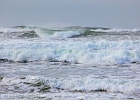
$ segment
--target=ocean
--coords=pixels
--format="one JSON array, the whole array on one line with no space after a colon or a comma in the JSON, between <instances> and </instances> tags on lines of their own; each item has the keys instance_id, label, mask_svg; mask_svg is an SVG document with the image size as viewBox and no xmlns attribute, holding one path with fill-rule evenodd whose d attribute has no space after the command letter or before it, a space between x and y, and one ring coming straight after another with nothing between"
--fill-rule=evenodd
<instances>
[{"instance_id":1,"label":"ocean","mask_svg":"<svg viewBox=\"0 0 140 100\"><path fill-rule=\"evenodd\" d=\"M132 99L139 100L140 96L140 29L121 29L113 28L91 27L69 26L71 27L58 27L32 26L16 26L12 27L1 27L0 30L0 99L5 100L11 99L20 100L82 100L128 100Z\"/></svg>"}]
</instances>

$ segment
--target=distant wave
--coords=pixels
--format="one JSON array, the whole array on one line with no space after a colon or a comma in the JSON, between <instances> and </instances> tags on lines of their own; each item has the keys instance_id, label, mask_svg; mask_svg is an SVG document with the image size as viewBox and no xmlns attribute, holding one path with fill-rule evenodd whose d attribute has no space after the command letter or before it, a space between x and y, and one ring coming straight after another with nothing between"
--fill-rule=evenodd
<instances>
[{"instance_id":1,"label":"distant wave","mask_svg":"<svg viewBox=\"0 0 140 100\"><path fill-rule=\"evenodd\" d=\"M85 27L73 26L61 28L51 28L35 26L14 26L16 27L6 28L0 28L0 33L7 34L14 34L11 36L25 38L25 37L28 38L39 38L37 37L44 38L67 38L82 37L91 36L106 35L121 34L119 35L124 34L130 35L134 34L139 35L140 33L140 29L134 28L136 29L122 29L110 28L94 27Z\"/></svg>"}]
</instances>

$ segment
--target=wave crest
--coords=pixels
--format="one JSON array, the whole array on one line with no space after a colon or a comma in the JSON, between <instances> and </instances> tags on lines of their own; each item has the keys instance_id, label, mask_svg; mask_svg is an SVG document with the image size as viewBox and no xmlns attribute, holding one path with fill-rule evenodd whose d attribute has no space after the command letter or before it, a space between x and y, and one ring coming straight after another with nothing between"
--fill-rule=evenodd
<instances>
[{"instance_id":1,"label":"wave crest","mask_svg":"<svg viewBox=\"0 0 140 100\"><path fill-rule=\"evenodd\" d=\"M122 35L120 34L134 35L132 34L139 35L140 33L140 29L134 28L136 29L123 29L109 28L93 27L81 27L75 26L60 28L52 28L51 30L51 28L35 26L14 26L16 27L8 28L0 28L0 33L7 34L7 35L9 34L13 34L13 36L16 36L24 38L24 37L29 38L33 37L36 38L53 38L51 37L56 38L65 38L82 37L90 36L107 35L114 35L118 34Z\"/></svg>"}]
</instances>

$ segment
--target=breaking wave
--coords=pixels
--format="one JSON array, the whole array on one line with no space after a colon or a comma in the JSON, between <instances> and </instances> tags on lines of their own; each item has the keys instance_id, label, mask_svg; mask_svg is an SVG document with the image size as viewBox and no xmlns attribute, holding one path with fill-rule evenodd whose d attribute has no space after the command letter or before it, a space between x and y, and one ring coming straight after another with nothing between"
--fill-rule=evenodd
<instances>
[{"instance_id":1,"label":"breaking wave","mask_svg":"<svg viewBox=\"0 0 140 100\"><path fill-rule=\"evenodd\" d=\"M13 34L12 37L19 37L26 38L24 37L29 38L39 38L37 37L44 38L67 38L78 37L95 36L107 34L111 35L112 34L127 34L131 35L134 34L139 35L140 33L140 29L122 29L108 28L92 27L82 27L74 26L62 28L51 28L53 29L49 28L36 26L15 26L17 27L5 28L0 28L0 32L2 35L2 33L7 35L12 34Z\"/></svg>"},{"instance_id":2,"label":"breaking wave","mask_svg":"<svg viewBox=\"0 0 140 100\"><path fill-rule=\"evenodd\" d=\"M124 93L131 94L135 93L139 94L140 92L140 80L128 79L127 80L123 79L96 79L89 76L81 78L66 78L68 79L62 78L58 78L60 79L54 78L50 78L35 76L31 76L29 75L25 77L3 77L0 83L1 86L5 85L6 87L7 85L7 90L9 90L13 92L20 92L25 93L23 92L30 93L35 93L39 92L43 93L48 92L67 91L80 92L105 92L120 93Z\"/></svg>"},{"instance_id":3,"label":"breaking wave","mask_svg":"<svg viewBox=\"0 0 140 100\"><path fill-rule=\"evenodd\" d=\"M51 42L51 41L38 42L22 41L18 42L18 39L17 41L1 42L0 47L0 58L1 60L5 59L13 61L17 61L22 62L27 61L56 61L74 63L88 64L97 65L104 65L121 64L128 63L139 62L140 60L140 41L130 41L132 40L124 41L97 41L99 42L93 41L85 41L87 42L81 41L76 41L76 42L71 40L69 41L62 40L60 41L55 41Z\"/></svg>"}]
</instances>

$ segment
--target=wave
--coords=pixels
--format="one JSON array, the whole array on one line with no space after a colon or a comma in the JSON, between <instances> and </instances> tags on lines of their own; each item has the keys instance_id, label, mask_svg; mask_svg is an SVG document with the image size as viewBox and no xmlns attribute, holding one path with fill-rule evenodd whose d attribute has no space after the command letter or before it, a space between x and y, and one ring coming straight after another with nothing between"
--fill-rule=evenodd
<instances>
[{"instance_id":1,"label":"wave","mask_svg":"<svg viewBox=\"0 0 140 100\"><path fill-rule=\"evenodd\" d=\"M9 86L6 88L12 92L20 92L25 93L23 92L30 93L39 93L63 91L82 92L108 92L117 93L134 94L139 94L140 92L140 80L130 79L124 80L126 79L99 79L93 78L89 76L80 78L51 78L36 76L30 76L30 75L23 77L24 76L12 77L8 77L4 76L1 80L0 85L3 86Z\"/></svg>"},{"instance_id":2,"label":"wave","mask_svg":"<svg viewBox=\"0 0 140 100\"><path fill-rule=\"evenodd\" d=\"M134 28L136 29L122 29L110 28L94 27L81 27L75 26L60 28L50 28L35 26L14 26L16 27L6 28L0 28L0 33L7 34L7 35L11 33L11 34L14 33L13 36L25 38L25 37L28 38L40 38L38 37L43 38L68 38L81 37L92 36L105 35L110 34L108 35L121 34L125 34L130 35L134 34L139 35L140 33L140 29Z\"/></svg>"},{"instance_id":3,"label":"wave","mask_svg":"<svg viewBox=\"0 0 140 100\"><path fill-rule=\"evenodd\" d=\"M4 61L4 59L6 59L10 61L24 62L33 61L56 61L74 63L88 64L95 65L106 65L121 64L128 63L139 62L140 60L140 41L133 41L129 40L125 41L86 41L77 41L71 40L67 41L63 40L59 41L48 41L36 42L28 41L22 40L24 41L15 40L13 41L1 42L0 47L0 59L3 59L0 61Z\"/></svg>"}]
</instances>

